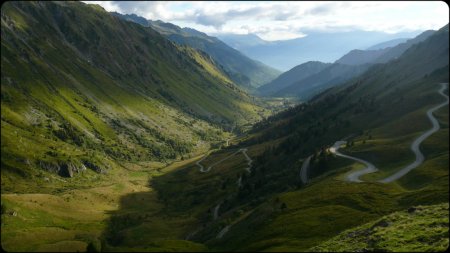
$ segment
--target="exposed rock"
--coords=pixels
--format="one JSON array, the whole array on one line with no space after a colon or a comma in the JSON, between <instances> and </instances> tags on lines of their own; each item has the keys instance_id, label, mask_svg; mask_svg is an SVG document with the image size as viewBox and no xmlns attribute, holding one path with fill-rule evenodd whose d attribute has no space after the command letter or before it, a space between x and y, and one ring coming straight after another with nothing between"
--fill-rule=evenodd
<instances>
[{"instance_id":1,"label":"exposed rock","mask_svg":"<svg viewBox=\"0 0 450 253\"><path fill-rule=\"evenodd\" d=\"M79 165L74 164L76 163L68 162L70 163L62 162L59 163L55 162L51 162L39 161L39 166L44 169L48 171L59 175L63 177L73 177L75 172L76 173L81 173L81 172L86 170L86 168L83 164Z\"/></svg>"},{"instance_id":2,"label":"exposed rock","mask_svg":"<svg viewBox=\"0 0 450 253\"><path fill-rule=\"evenodd\" d=\"M84 162L83 160L83 163L86 167L95 171L98 173L102 174L106 174L106 170L101 168L101 167L95 164L85 160Z\"/></svg>"},{"instance_id":3,"label":"exposed rock","mask_svg":"<svg viewBox=\"0 0 450 253\"><path fill-rule=\"evenodd\" d=\"M65 163L60 166L60 169L58 174L61 176L66 177L73 177L73 173L71 164L65 164Z\"/></svg>"},{"instance_id":4,"label":"exposed rock","mask_svg":"<svg viewBox=\"0 0 450 253\"><path fill-rule=\"evenodd\" d=\"M43 161L39 161L39 166L44 169L50 172L55 173L59 173L60 169L59 165L56 163L52 163Z\"/></svg>"}]
</instances>

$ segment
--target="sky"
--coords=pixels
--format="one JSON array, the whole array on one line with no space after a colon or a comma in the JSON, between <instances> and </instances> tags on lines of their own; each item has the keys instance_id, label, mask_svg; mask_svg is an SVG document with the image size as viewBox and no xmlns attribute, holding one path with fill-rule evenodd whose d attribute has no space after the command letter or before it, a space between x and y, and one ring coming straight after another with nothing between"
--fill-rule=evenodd
<instances>
[{"instance_id":1,"label":"sky","mask_svg":"<svg viewBox=\"0 0 450 253\"><path fill-rule=\"evenodd\" d=\"M83 1L101 5L106 11L114 11L124 14L135 14L153 20L159 20L172 23L182 27L189 27L213 35L226 33L241 34L255 34L268 41L292 39L305 36L312 31L332 32L357 30L374 31L380 31L392 33L432 29L436 30L449 23L449 7L445 2L439 1L361 1L355 2L345 1L341 2L335 1L328 2L322 1L222 1Z\"/></svg>"}]
</instances>

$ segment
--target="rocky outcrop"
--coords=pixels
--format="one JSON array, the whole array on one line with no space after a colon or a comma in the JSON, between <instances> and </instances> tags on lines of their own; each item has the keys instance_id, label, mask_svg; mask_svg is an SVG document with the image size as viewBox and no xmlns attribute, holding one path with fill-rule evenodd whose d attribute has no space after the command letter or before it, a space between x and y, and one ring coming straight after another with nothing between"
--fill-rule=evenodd
<instances>
[{"instance_id":1,"label":"rocky outcrop","mask_svg":"<svg viewBox=\"0 0 450 253\"><path fill-rule=\"evenodd\" d=\"M41 168L49 172L51 172L59 175L63 177L72 177L76 174L80 173L86 170L86 166L83 164L78 164L74 162L63 162L61 161L57 162L53 162L39 161L38 164Z\"/></svg>"},{"instance_id":2,"label":"rocky outcrop","mask_svg":"<svg viewBox=\"0 0 450 253\"><path fill-rule=\"evenodd\" d=\"M95 171L98 173L102 174L106 174L107 170L104 168L103 168L96 164L89 161L84 160L83 163L86 167Z\"/></svg>"}]
</instances>

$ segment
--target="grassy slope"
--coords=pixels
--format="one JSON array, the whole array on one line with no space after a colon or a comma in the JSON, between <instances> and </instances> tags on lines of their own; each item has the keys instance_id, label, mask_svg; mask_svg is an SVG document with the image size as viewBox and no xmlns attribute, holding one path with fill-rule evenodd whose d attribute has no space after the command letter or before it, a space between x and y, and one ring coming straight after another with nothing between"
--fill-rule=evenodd
<instances>
[{"instance_id":1,"label":"grassy slope","mask_svg":"<svg viewBox=\"0 0 450 253\"><path fill-rule=\"evenodd\" d=\"M132 21L147 27L149 26L162 34L172 41L182 45L186 45L207 53L224 69L232 80L242 88L252 90L271 81L279 75L280 71L274 69L257 61L251 59L214 37L209 36L203 33L190 28L181 28L173 24L160 21L152 21L133 14L121 14L114 12L113 14L126 20Z\"/></svg>"},{"instance_id":2,"label":"grassy slope","mask_svg":"<svg viewBox=\"0 0 450 253\"><path fill-rule=\"evenodd\" d=\"M263 251L291 251L306 250L326 239L336 235L341 231L377 218L392 211L404 209L413 205L442 203L448 199L448 142L442 140L448 140L448 107L435 113L443 129L425 141L423 148L427 159L424 164L407 175L397 182L391 184L365 183L357 184L343 182L345 174L352 170L362 168L357 164L353 164L346 159L336 158L328 161L328 168L334 168L330 172L316 178L303 190L298 190L273 196L258 208L254 215L243 221L241 225L236 226L216 245L217 249ZM356 137L356 145L350 148L355 156L365 158L381 167L380 177L385 170L394 170L413 161L414 157L409 150L409 145L416 136L430 127L425 114L426 109L440 102L443 98L436 93L438 86L424 86L418 85L411 89L410 100L418 102L427 100L427 104L407 115L373 129L367 129L363 135ZM280 201L287 204L287 209L283 210L279 209ZM367 140L370 134L372 140ZM367 141L362 145L362 139ZM344 161L350 164L345 165ZM274 201L278 198L279 202Z\"/></svg>"},{"instance_id":3,"label":"grassy slope","mask_svg":"<svg viewBox=\"0 0 450 253\"><path fill-rule=\"evenodd\" d=\"M448 168L448 145L439 145L428 149L427 154L434 159L428 159L425 164L416 170L419 174L405 177L397 183L385 185L374 183L352 184L343 181L343 175L357 166L337 158L330 158L328 166L334 169L313 179L310 185L297 189L285 181L276 179L277 169L291 178L298 176L299 160L305 157L293 153L289 154L296 162L285 168L274 159L269 168L274 171L265 183L280 188L255 198L240 200L237 185L237 175L242 173L246 163L244 157L240 153L235 160L229 160L206 174L199 174L195 159L164 169L162 164L133 161L121 161L122 168L113 167L105 177L89 170L77 177L64 179L65 181L45 173L40 179L33 178L42 194L2 194L2 203L6 203L6 212L2 214L2 244L4 248L29 250L46 249L84 249L89 242L107 239L102 247L106 250L165 250L169 249L190 250L228 250L291 251L306 250L336 235L343 230L371 221L397 210L402 210L413 205L442 203L448 199L448 171L441 168ZM255 159L269 148L283 142L286 136L249 146L249 155ZM431 92L421 97L406 97L408 101L414 101L415 110L422 110L438 99ZM340 131L322 136L320 145L330 143L345 134L357 130L358 126L352 125L348 132ZM211 164L237 149L231 146L204 160L205 165ZM213 221L210 209L228 197L228 203L220 207L220 219ZM387 119L395 118L411 108L396 105L397 110L392 110L386 115ZM220 240L214 239L216 234L227 224L233 224L229 232ZM427 174L431 167L430 178L419 185L415 183L420 175ZM2 157L4 147L22 146L10 136L10 143L4 146L2 137ZM366 130L374 131L375 127L383 127L383 121L374 121ZM22 117L10 108L8 117L12 119ZM189 242L183 239L194 231L198 231ZM29 244L18 244L22 237L29 238ZM405 128L408 124L407 120L395 126ZM439 119L445 122L445 114L440 112ZM271 156L285 159L285 153ZM425 80L430 81L446 75L439 75ZM51 188L44 178L49 177L52 182ZM26 162L10 159L12 164ZM419 83L412 87L416 90L422 87ZM12 136L16 133L11 129L6 132ZM58 150L70 149L63 144ZM389 108L392 104L387 103L382 107ZM281 209L281 203L285 203L287 208ZM87 183L95 185L86 189ZM9 126L2 121L2 128ZM2 79L2 103L4 85ZM2 163L2 173L6 173L4 167ZM361 87L355 93L365 90ZM7 172L12 173L14 165ZM150 187L147 181L152 178ZM32 185L22 184L24 188ZM361 120L365 114L359 114ZM103 210L110 210L106 215ZM143 239L142 234L149 235ZM350 111L347 116L353 117Z\"/></svg>"},{"instance_id":4,"label":"grassy slope","mask_svg":"<svg viewBox=\"0 0 450 253\"><path fill-rule=\"evenodd\" d=\"M340 235L311 249L311 251L320 252L338 251L341 252L353 252L362 250L369 251L399 251L406 252L417 251L426 252L430 251L437 252L443 252L449 248L448 232L449 216L448 203L444 204L425 206L417 206L415 211L411 212L403 211L394 213L386 216L378 220L341 233Z\"/></svg>"},{"instance_id":5,"label":"grassy slope","mask_svg":"<svg viewBox=\"0 0 450 253\"><path fill-rule=\"evenodd\" d=\"M223 136L221 127L230 127L234 124L242 125L256 120L268 111L252 104L251 99L234 85L207 57L192 49L177 47L150 29L114 18L108 13L80 3L7 3L2 9L2 106L2 175L5 175L2 185L9 189L5 184L13 176L13 181L30 173L35 175L40 173L30 170L42 161L50 163L72 162L78 166L81 160L89 160L101 167L107 168L115 165L110 160L138 161L150 159L164 161L194 154L206 150L211 142L218 142ZM68 21L76 18L77 26ZM134 48L127 46L130 40Z\"/></svg>"},{"instance_id":6,"label":"grassy slope","mask_svg":"<svg viewBox=\"0 0 450 253\"><path fill-rule=\"evenodd\" d=\"M199 173L198 166L192 163L172 172L153 179L153 185L166 205L163 211L171 217L184 214L195 217L196 221L187 226L180 238L196 232L190 239L196 242L206 243L211 250L292 251L306 250L336 235L342 231L377 219L382 216L415 205L443 203L448 197L448 171L442 168L448 168L448 156L444 154L448 147L444 144L430 152L436 158L427 160L424 164L396 183L386 185L377 183L367 183L357 184L344 182L345 174L354 169L361 169L360 165L341 158L334 158L329 161L329 165L333 170L313 179L310 185L298 190L291 188L283 193L270 195L260 200L254 200L236 205L230 204L221 206L219 220L213 221L211 211L222 200L227 199L231 203L238 198L239 190L235 182L238 174L242 174L246 162L241 154L236 155L236 160L228 160L206 174ZM207 166L231 154L235 149L217 151L201 162ZM254 158L263 153L266 148L277 143L249 146L249 155ZM214 238L227 224L232 226L227 234L220 240ZM427 174L427 180L418 185L415 181L416 177L412 173ZM445 126L446 114L439 111L437 117ZM130 229L137 235L141 225L132 225ZM400 128L408 126L409 122L396 125ZM280 203L286 203L287 209L280 209ZM298 175L298 170L294 170L292 175ZM126 243L129 247L134 244ZM129 235L124 238L133 237Z\"/></svg>"},{"instance_id":7,"label":"grassy slope","mask_svg":"<svg viewBox=\"0 0 450 253\"><path fill-rule=\"evenodd\" d=\"M236 200L230 212L223 215L223 223L219 228L207 227L193 240L206 243L215 250L288 251L306 250L346 229L362 224L398 210L402 210L413 205L442 203L448 199L448 142L441 140L447 140L448 132L448 109L442 109L436 113L444 128L424 142L424 149L428 159L424 164L397 182L389 184L369 183L356 184L344 182L345 174L361 166L350 161L345 162L340 158L329 157L327 165L329 172L315 177L311 184L304 189L296 190L290 179L298 176L298 170L301 164L297 162L322 145L330 145L336 140L355 133L356 145L351 148L355 149L367 150L367 156L378 157L378 162L383 162L394 170L412 161L413 157L409 150L409 143L419 134L429 128L429 122L423 113L430 107L441 102L442 97L437 94L438 82L448 81L448 72L445 67L434 73L425 75L432 65L438 69L449 60L444 55L435 52L449 49L441 44L446 38L439 35L441 39L434 37L413 49L419 52L410 51L404 58L384 66L377 66L362 77L359 83L342 87L347 97L334 96L347 103L333 103L333 98L326 98L324 103L318 102L310 108L318 113L308 113L308 109L304 110L310 118L293 116L283 118L262 127L263 131L257 132L242 145L272 146L273 142L287 136L295 142L284 147L295 147L287 152L264 155L272 157L266 163L266 172L270 169L270 176L266 178L265 185L277 184L279 191L286 193L276 194L272 187L271 195L263 193L268 187L258 188L254 185L256 192L246 205ZM320 132L309 133L313 136L312 141L297 140L303 144L295 146L296 140L293 131L312 126ZM235 224L221 240L212 239L225 223L232 224L236 215L245 217ZM427 46L432 46L433 52L427 56L425 69L418 68L419 61L410 62L423 52ZM343 128L333 120L333 114L342 121L348 120L351 124ZM333 126L332 131L320 131L323 125ZM409 80L402 74L401 68L412 75ZM287 173L283 178L276 178L277 173ZM376 96L374 105L370 104L371 96ZM287 159L294 161L284 169ZM285 203L287 208L281 209L280 203ZM243 210L234 215L235 208ZM401 162L393 154L401 156ZM256 184L260 180L249 181ZM366 139L365 144L358 140ZM291 123L293 129L286 127ZM370 134L372 140L367 140Z\"/></svg>"},{"instance_id":8,"label":"grassy slope","mask_svg":"<svg viewBox=\"0 0 450 253\"><path fill-rule=\"evenodd\" d=\"M2 213L2 246L9 251L64 250L85 250L87 243L100 241L110 211L119 210L121 197L128 194L149 190L148 181L150 174L163 173L165 166L175 159L193 157L222 142L229 134L223 132L223 128L235 124L239 126L255 120L268 111L254 105L253 99L240 90L203 54L193 49L177 47L152 30L114 18L102 10L82 3L10 2L2 5L1 156L1 176L2 202L6 207L6 213ZM82 170L73 177L64 178L42 168L42 163L57 167L73 165L81 170L84 161L88 161L107 173L99 173L92 169ZM162 205L152 194L146 194L149 201L143 202L144 210L157 213ZM154 250L171 249L175 243L155 240ZM161 222L161 231L176 231L177 223ZM188 242L180 242L180 250L190 246L198 250L205 247ZM28 243L17 243L26 238ZM10 212L17 211L16 217Z\"/></svg>"},{"instance_id":9,"label":"grassy slope","mask_svg":"<svg viewBox=\"0 0 450 253\"><path fill-rule=\"evenodd\" d=\"M137 214L136 217L147 219L150 224L149 230L145 230L151 238L145 240L147 246L154 251L171 250L185 251L190 249L194 251L205 250L205 246L177 239L183 230L182 224L189 224L193 219L185 216L173 217L167 217L161 213L163 203L158 200L156 193L148 184L148 178L164 173L191 161L187 160L172 165L168 167L156 169L153 164L126 164L127 170L118 170L110 173L109 181L101 183L99 175L90 187L78 187L62 182L54 192L46 193L14 194L2 194L2 205L6 210L2 212L2 247L8 251L41 251L45 250L54 251L85 251L88 243L100 243L102 235L108 226L108 219L112 214L119 215ZM21 243L25 237L28 243ZM138 245L143 245L142 241L138 241ZM138 240L144 238L133 236ZM103 250L108 250L104 246ZM13 216L14 211L17 215Z\"/></svg>"}]
</instances>

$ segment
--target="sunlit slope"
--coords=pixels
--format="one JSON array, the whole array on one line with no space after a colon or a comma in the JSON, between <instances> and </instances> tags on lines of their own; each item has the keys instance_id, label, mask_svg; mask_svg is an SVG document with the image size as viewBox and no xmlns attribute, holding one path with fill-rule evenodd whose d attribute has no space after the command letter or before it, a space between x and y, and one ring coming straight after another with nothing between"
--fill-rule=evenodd
<instances>
[{"instance_id":1,"label":"sunlit slope","mask_svg":"<svg viewBox=\"0 0 450 253\"><path fill-rule=\"evenodd\" d=\"M345 231L340 235L313 248L311 250L317 252L328 252L332 251L337 252L376 251L417 251L426 252L430 251L437 252L442 252L447 250L449 245L448 234L449 214L448 203L436 205L411 207L407 211L397 212L386 216L376 221Z\"/></svg>"},{"instance_id":2,"label":"sunlit slope","mask_svg":"<svg viewBox=\"0 0 450 253\"><path fill-rule=\"evenodd\" d=\"M2 6L2 77L1 81L2 147L2 174L7 173L14 177L26 177L31 168L39 168L65 176L71 176L88 168L102 173L119 161L135 161L144 160L165 161L207 149L210 143L222 139L222 129L230 129L233 124L241 125L259 119L265 110L253 105L252 99L238 88L204 55L193 49L178 47L151 29L118 19L98 7L74 2L9 2ZM2 177L2 186L9 180Z\"/></svg>"},{"instance_id":3,"label":"sunlit slope","mask_svg":"<svg viewBox=\"0 0 450 253\"><path fill-rule=\"evenodd\" d=\"M113 12L113 14L122 18L128 20L138 23L144 26L151 27L165 36L170 40L181 45L186 45L205 52L211 56L217 64L223 68L234 82L243 88L251 90L269 82L278 76L281 72L260 62L249 58L237 50L231 47L215 37L208 36L208 35L191 28L182 28L170 23L166 23L162 21L151 21L133 14L127 14L125 15Z\"/></svg>"}]
</instances>

